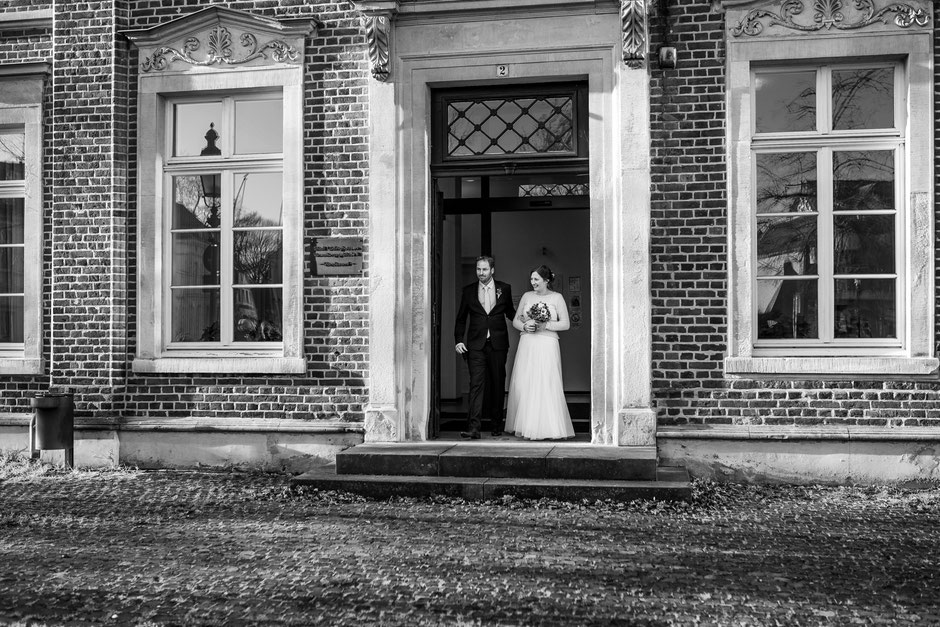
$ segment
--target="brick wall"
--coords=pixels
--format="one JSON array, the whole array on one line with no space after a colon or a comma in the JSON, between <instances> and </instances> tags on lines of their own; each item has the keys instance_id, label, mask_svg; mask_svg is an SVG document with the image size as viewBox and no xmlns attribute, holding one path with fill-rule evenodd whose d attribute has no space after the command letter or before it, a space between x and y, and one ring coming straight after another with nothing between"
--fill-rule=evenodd
<instances>
[{"instance_id":1,"label":"brick wall","mask_svg":"<svg viewBox=\"0 0 940 627\"><path fill-rule=\"evenodd\" d=\"M309 255L304 256L304 348L309 368L306 375L278 376L203 375L197 376L136 375L128 372L125 411L128 416L186 416L362 420L367 394L366 381L368 292L366 276L353 278L311 277ZM304 110L304 250L308 252L315 236L367 236L368 123L366 97L369 69L359 22L346 2L306 2L302 0L260 0L256 2L215 2L211 3L270 17L316 17L324 26L307 43ZM209 5L205 2L161 0L128 1L130 28L149 27ZM130 338L127 359L132 359L135 348L133 339L136 266L131 268L129 288ZM136 72L131 71L131 125L134 129ZM136 227L131 217L129 250L134 250ZM131 132L129 155L137 153ZM130 193L131 214L138 210Z\"/></svg>"},{"instance_id":2,"label":"brick wall","mask_svg":"<svg viewBox=\"0 0 940 627\"><path fill-rule=\"evenodd\" d=\"M737 379L725 377L722 370L727 331L727 249L725 243L727 223L726 192L723 16L704 1L669 0L660 2L651 26L651 50L664 44L678 47L679 69L661 70L652 63L652 224L653 392L662 425L703 423L812 425L823 424L860 425L940 425L940 385L935 377L919 381L857 377L852 380L822 379ZM934 23L940 18L940 8L935 8Z\"/></svg>"},{"instance_id":3,"label":"brick wall","mask_svg":"<svg viewBox=\"0 0 940 627\"><path fill-rule=\"evenodd\" d=\"M26 63L52 63L52 28L40 28L21 30L8 30L0 32L0 65ZM0 413L16 412L23 413L30 412L29 398L48 387L48 375L6 375L0 378ZM51 2L37 2L29 0L8 0L0 4L0 13L51 9ZM51 124L52 96L51 82L47 81L44 93L43 111L44 123L44 146L51 145ZM48 209L51 202L51 191L46 187L44 198L44 241L48 241L51 235L51 221ZM43 150L43 170L47 178L52 166L52 155L50 150ZM46 247L43 261L44 269L43 276L48 277L52 258ZM50 312L44 308L43 313L44 327L48 329L50 322ZM48 354L48 337L44 337L43 354ZM44 294L49 292L49 284L47 278L42 288Z\"/></svg>"}]
</instances>

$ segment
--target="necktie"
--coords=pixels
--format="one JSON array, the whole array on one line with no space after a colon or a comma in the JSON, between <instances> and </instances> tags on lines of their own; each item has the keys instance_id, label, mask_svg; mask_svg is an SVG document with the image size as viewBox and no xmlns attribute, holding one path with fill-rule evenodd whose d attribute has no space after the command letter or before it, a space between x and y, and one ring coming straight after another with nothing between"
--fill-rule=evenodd
<instances>
[{"instance_id":1,"label":"necktie","mask_svg":"<svg viewBox=\"0 0 940 627\"><path fill-rule=\"evenodd\" d=\"M492 309L494 305L492 294L492 284L484 287L484 296L485 304L484 306L487 314L489 314Z\"/></svg>"}]
</instances>

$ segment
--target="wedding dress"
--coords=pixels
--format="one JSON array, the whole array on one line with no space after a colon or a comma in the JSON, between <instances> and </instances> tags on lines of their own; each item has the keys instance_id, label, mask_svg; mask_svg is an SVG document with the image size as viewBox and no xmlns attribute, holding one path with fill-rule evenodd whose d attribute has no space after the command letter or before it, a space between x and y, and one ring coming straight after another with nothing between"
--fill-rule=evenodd
<instances>
[{"instance_id":1,"label":"wedding dress","mask_svg":"<svg viewBox=\"0 0 940 627\"><path fill-rule=\"evenodd\" d=\"M558 331L569 329L568 314L564 299L559 293L550 291L541 296L531 291L524 294L521 298L513 324L521 333L511 377L505 430L528 439L559 439L573 437L574 432L564 393ZM538 303L545 303L548 307L551 317L548 328L532 333L524 331L523 324L530 319L528 312L531 306Z\"/></svg>"}]
</instances>

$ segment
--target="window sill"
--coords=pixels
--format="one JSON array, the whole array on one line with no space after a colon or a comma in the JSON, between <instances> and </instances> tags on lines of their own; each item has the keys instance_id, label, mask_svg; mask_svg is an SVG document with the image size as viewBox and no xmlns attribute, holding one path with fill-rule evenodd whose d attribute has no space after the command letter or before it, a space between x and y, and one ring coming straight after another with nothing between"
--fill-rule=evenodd
<instances>
[{"instance_id":1,"label":"window sill","mask_svg":"<svg viewBox=\"0 0 940 627\"><path fill-rule=\"evenodd\" d=\"M135 373L161 373L172 374L183 373L258 374L302 374L306 372L306 360L301 358L261 357L241 356L235 357L165 357L153 359L135 359L132 366Z\"/></svg>"},{"instance_id":2,"label":"window sill","mask_svg":"<svg viewBox=\"0 0 940 627\"><path fill-rule=\"evenodd\" d=\"M19 374L26 375L32 375L43 374L43 364L41 359L14 358L10 357L0 357L0 375L15 375Z\"/></svg>"},{"instance_id":3,"label":"window sill","mask_svg":"<svg viewBox=\"0 0 940 627\"><path fill-rule=\"evenodd\" d=\"M729 357L724 360L725 374L756 375L771 375L775 374L790 375L929 375L936 374L940 365L938 358L924 357L914 358L890 356L876 357L863 357L843 356L841 357Z\"/></svg>"}]
</instances>

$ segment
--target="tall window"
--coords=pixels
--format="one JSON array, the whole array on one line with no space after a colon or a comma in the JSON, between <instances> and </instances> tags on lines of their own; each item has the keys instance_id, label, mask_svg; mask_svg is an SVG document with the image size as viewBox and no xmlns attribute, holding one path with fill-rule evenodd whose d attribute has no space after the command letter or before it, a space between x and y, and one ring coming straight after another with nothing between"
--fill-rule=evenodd
<instances>
[{"instance_id":1,"label":"tall window","mask_svg":"<svg viewBox=\"0 0 940 627\"><path fill-rule=\"evenodd\" d=\"M25 210L26 188L25 131L24 126L0 127L0 350L19 352L23 351L25 307Z\"/></svg>"},{"instance_id":2,"label":"tall window","mask_svg":"<svg viewBox=\"0 0 940 627\"><path fill-rule=\"evenodd\" d=\"M41 104L46 68L44 64L25 64L11 67L0 64L0 374L38 374L42 372L42 216L42 115Z\"/></svg>"},{"instance_id":3,"label":"tall window","mask_svg":"<svg viewBox=\"0 0 940 627\"><path fill-rule=\"evenodd\" d=\"M899 209L903 206L901 184L905 140L900 88L901 66L892 62L860 65L824 65L752 70L753 134L753 198L756 296L753 300L757 346L900 346L903 318L903 242L900 236Z\"/></svg>"},{"instance_id":4,"label":"tall window","mask_svg":"<svg viewBox=\"0 0 940 627\"><path fill-rule=\"evenodd\" d=\"M283 100L279 93L234 95L211 99L170 101L167 112L170 117L165 173L169 236L166 241L166 293L168 348L196 348L203 346L250 348L253 344L261 348L283 340L284 262L283 225Z\"/></svg>"}]
</instances>

